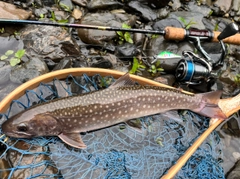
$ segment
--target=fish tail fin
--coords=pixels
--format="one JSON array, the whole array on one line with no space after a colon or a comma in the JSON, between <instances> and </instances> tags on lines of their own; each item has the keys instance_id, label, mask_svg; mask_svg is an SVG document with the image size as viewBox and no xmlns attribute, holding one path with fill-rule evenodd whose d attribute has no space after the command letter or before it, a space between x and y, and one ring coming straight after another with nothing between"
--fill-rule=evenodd
<instances>
[{"instance_id":1,"label":"fish tail fin","mask_svg":"<svg viewBox=\"0 0 240 179\"><path fill-rule=\"evenodd\" d=\"M193 111L198 113L204 116L212 118L217 118L226 119L227 117L223 112L218 105L218 103L222 93L222 91L212 91L214 92L210 92L201 94L197 94L198 97L199 95L202 99L199 108L193 110Z\"/></svg>"}]
</instances>

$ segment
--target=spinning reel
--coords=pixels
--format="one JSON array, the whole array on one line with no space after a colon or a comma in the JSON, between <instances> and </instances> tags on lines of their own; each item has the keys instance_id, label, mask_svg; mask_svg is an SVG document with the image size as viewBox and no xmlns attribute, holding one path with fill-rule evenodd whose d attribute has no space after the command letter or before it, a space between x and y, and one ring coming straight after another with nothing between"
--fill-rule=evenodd
<instances>
[{"instance_id":1,"label":"spinning reel","mask_svg":"<svg viewBox=\"0 0 240 179\"><path fill-rule=\"evenodd\" d=\"M188 39L192 42L193 42L199 52L202 54L203 58L202 58L190 51L183 51L182 54L182 58L178 63L176 70L175 76L178 81L184 84L191 85L198 85L205 81L206 82L210 81L210 80L215 78L216 76L212 71L212 69L218 67L222 67L223 65L226 52L225 46L222 40L237 33L239 30L238 26L234 23L231 23L225 28L217 38L219 41L221 45L222 52L220 57L217 61L213 61L202 47L200 41L204 39L206 40L207 39L203 36L196 36L189 34Z\"/></svg>"}]
</instances>

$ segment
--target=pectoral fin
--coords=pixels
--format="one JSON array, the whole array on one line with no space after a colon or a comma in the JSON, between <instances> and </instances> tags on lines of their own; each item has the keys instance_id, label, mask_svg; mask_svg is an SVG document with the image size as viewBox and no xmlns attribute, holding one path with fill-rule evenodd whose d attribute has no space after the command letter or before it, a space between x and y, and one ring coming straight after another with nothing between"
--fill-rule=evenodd
<instances>
[{"instance_id":1,"label":"pectoral fin","mask_svg":"<svg viewBox=\"0 0 240 179\"><path fill-rule=\"evenodd\" d=\"M59 135L58 136L62 141L71 146L77 148L81 149L85 149L87 147L82 140L80 134L78 133L68 133L66 134L62 133Z\"/></svg>"}]
</instances>

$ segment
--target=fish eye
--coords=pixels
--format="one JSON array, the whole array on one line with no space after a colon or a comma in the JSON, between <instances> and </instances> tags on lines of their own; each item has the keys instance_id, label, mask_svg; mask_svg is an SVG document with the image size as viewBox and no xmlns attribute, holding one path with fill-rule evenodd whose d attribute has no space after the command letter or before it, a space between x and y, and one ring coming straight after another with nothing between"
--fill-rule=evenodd
<instances>
[{"instance_id":1,"label":"fish eye","mask_svg":"<svg viewBox=\"0 0 240 179\"><path fill-rule=\"evenodd\" d=\"M26 125L27 124L22 123L21 124L17 126L17 130L21 132L26 132L28 129Z\"/></svg>"}]
</instances>

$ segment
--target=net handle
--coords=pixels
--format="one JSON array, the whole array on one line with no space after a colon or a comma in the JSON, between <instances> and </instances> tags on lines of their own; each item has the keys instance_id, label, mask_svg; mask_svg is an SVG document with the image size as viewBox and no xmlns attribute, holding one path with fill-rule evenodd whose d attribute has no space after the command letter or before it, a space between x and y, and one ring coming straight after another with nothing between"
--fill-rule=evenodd
<instances>
[{"instance_id":1,"label":"net handle","mask_svg":"<svg viewBox=\"0 0 240 179\"><path fill-rule=\"evenodd\" d=\"M194 143L191 147L189 147L183 156L179 158L175 165L174 165L167 171L169 172L160 178L162 179L170 179L174 177L177 173L193 154L197 149L203 142L211 133L214 130L225 120L220 119L219 120L212 124ZM218 104L219 106L227 117L231 116L231 115L240 110L240 94L236 96L231 98L225 99L221 99Z\"/></svg>"}]
</instances>

